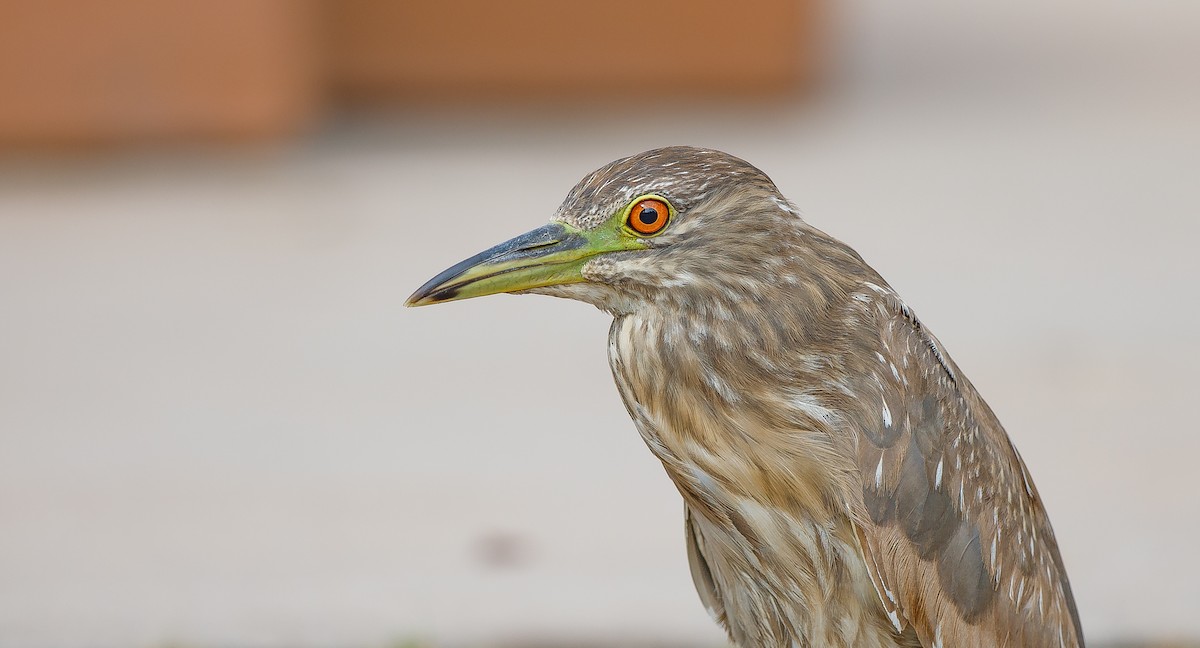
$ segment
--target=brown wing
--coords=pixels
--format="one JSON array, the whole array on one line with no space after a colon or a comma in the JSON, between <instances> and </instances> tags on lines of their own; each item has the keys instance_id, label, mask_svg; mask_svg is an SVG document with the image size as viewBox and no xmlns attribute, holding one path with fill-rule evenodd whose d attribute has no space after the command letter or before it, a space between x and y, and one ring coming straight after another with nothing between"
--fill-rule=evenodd
<instances>
[{"instance_id":1,"label":"brown wing","mask_svg":"<svg viewBox=\"0 0 1200 648\"><path fill-rule=\"evenodd\" d=\"M863 378L851 389L866 405L854 422L858 435L856 446L863 483L864 518L856 529L872 578L887 612L899 629L911 625L926 646L1083 646L1083 638L1071 591L1051 526L1026 468L993 413L909 310L888 293L872 306L879 338L864 341L867 361L851 373Z\"/></svg>"}]
</instances>

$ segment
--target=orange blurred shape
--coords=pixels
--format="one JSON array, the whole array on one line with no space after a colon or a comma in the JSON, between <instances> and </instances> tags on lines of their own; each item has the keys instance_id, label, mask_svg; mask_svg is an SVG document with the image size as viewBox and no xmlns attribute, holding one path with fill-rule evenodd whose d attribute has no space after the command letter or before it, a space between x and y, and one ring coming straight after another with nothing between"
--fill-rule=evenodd
<instances>
[{"instance_id":1,"label":"orange blurred shape","mask_svg":"<svg viewBox=\"0 0 1200 648\"><path fill-rule=\"evenodd\" d=\"M671 93L732 94L789 92L810 78L815 68L815 0L590 0L406 0L342 0L331 5L331 72L338 91L353 98L368 99L390 96L413 98L479 95L613 97L628 91L627 101L662 101L671 99Z\"/></svg>"},{"instance_id":2,"label":"orange blurred shape","mask_svg":"<svg viewBox=\"0 0 1200 648\"><path fill-rule=\"evenodd\" d=\"M816 0L651 0L333 0L0 0L0 145L60 145L196 139L258 138L294 134L312 123L327 100L345 98L361 102L568 98L662 103L697 94L739 96L787 93L810 81L817 66Z\"/></svg>"},{"instance_id":3,"label":"orange blurred shape","mask_svg":"<svg viewBox=\"0 0 1200 648\"><path fill-rule=\"evenodd\" d=\"M103 2L80 0L0 0L0 144L85 144L135 140L261 137L293 132L309 124L317 107L316 24L314 6L306 0L110 0Z\"/></svg>"}]
</instances>

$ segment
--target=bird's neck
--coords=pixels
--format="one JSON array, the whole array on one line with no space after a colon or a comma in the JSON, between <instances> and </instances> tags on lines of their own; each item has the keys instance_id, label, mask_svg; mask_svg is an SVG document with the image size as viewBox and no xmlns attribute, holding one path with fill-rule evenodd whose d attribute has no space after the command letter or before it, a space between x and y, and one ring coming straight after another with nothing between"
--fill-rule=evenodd
<instances>
[{"instance_id":1,"label":"bird's neck","mask_svg":"<svg viewBox=\"0 0 1200 648\"><path fill-rule=\"evenodd\" d=\"M774 263L747 274L692 269L698 281L679 290L663 290L631 312L617 316L610 332L610 361L618 387L644 439L685 492L702 480L688 473L694 468L730 472L712 477L733 484L772 484L763 493L796 499L815 513L857 492L848 477L857 469L848 462L854 450L837 446L850 436L836 433L845 422L841 418L860 405L852 401L846 357L864 341L853 338L869 304L859 299L866 286L887 284L852 251L817 230L803 226L780 238L781 249Z\"/></svg>"},{"instance_id":2,"label":"bird's neck","mask_svg":"<svg viewBox=\"0 0 1200 648\"><path fill-rule=\"evenodd\" d=\"M619 390L645 442L665 466L689 502L703 500L704 481L711 478L726 484L772 484L760 493L782 496L814 513L825 511L851 487L838 476L851 469L834 446L833 428L838 424L831 401L837 399L844 380L839 360L840 344L825 328L798 326L765 316L765 303L761 312L736 311L728 306L712 305L702 311L644 309L616 318L610 332L610 361ZM788 466L777 465L784 456L790 462Z\"/></svg>"},{"instance_id":3,"label":"bird's neck","mask_svg":"<svg viewBox=\"0 0 1200 648\"><path fill-rule=\"evenodd\" d=\"M645 443L661 461L683 497L692 518L693 530L716 585L724 594L729 630L747 645L803 645L801 627L821 637L827 619L849 619L863 626L849 633L863 646L892 645L889 630L865 617L855 617L849 610L867 609L878 600L858 553L855 536L844 502L855 493L853 451L836 446L838 384L842 381L836 341L814 336L792 338L784 347L784 334L770 324L731 316L730 321L698 326L679 314L643 310L616 318L610 332L610 361L619 391ZM748 603L764 598L781 601L798 600L785 619L776 608ZM756 551L770 546L776 560L758 560ZM850 570L851 578L834 577Z\"/></svg>"}]
</instances>

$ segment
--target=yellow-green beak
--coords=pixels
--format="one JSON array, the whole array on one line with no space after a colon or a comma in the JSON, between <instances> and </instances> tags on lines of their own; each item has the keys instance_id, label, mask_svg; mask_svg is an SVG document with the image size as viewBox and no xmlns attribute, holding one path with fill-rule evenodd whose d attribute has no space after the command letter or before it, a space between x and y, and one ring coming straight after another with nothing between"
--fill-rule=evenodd
<instances>
[{"instance_id":1,"label":"yellow-green beak","mask_svg":"<svg viewBox=\"0 0 1200 648\"><path fill-rule=\"evenodd\" d=\"M410 296L406 302L406 306L421 306L494 294L527 290L540 287L580 282L584 281L581 271L588 258L601 251L591 244L584 232L565 224L551 223L488 249L449 268L431 279Z\"/></svg>"}]
</instances>

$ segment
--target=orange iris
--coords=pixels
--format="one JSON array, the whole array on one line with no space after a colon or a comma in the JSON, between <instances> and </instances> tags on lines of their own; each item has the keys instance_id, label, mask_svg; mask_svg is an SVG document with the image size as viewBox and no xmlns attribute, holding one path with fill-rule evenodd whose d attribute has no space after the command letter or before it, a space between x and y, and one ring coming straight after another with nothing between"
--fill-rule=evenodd
<instances>
[{"instance_id":1,"label":"orange iris","mask_svg":"<svg viewBox=\"0 0 1200 648\"><path fill-rule=\"evenodd\" d=\"M669 217L669 209L666 203L660 200L651 198L642 200L635 204L629 215L628 224L631 229L643 235L652 235L661 231L667 224Z\"/></svg>"}]
</instances>

